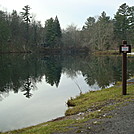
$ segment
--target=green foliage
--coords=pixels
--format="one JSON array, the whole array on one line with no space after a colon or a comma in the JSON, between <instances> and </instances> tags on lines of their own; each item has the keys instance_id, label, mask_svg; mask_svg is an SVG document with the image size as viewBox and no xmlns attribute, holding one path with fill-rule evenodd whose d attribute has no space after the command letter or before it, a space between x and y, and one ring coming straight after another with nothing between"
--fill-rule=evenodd
<instances>
[{"instance_id":1,"label":"green foliage","mask_svg":"<svg viewBox=\"0 0 134 134\"><path fill-rule=\"evenodd\" d=\"M55 44L54 40L55 42L55 38L54 27L54 22L53 18L51 18L45 22L45 42L48 46L53 47L53 45Z\"/></svg>"},{"instance_id":2,"label":"green foliage","mask_svg":"<svg viewBox=\"0 0 134 134\"><path fill-rule=\"evenodd\" d=\"M0 11L0 43L1 47L0 47L1 49L3 44L4 45L8 40L10 36L10 30L8 26L8 23L6 13L2 11Z\"/></svg>"},{"instance_id":3,"label":"green foliage","mask_svg":"<svg viewBox=\"0 0 134 134\"><path fill-rule=\"evenodd\" d=\"M53 18L48 19L45 23L45 27L42 27L41 23L35 20L33 16L31 20L30 9L31 11L31 9L29 5L24 6L22 9L21 16L18 15L17 11L13 10L14 11L10 14L6 12L0 11L0 52L21 52L34 51L40 48L42 43L42 46L52 48L56 48L60 49L62 47L64 49L69 48L73 49L74 48L80 48L85 47L93 51L103 51L111 49L116 50L114 49L118 49L119 44L121 44L122 40L127 40L129 44L133 45L134 41L134 6L129 6L125 3L120 6L113 19L111 18L103 11L101 15L97 17L88 17L82 29L83 30L78 29L77 26L73 25L68 26L65 30L61 30L60 24L57 15L54 20Z\"/></svg>"},{"instance_id":4,"label":"green foliage","mask_svg":"<svg viewBox=\"0 0 134 134\"><path fill-rule=\"evenodd\" d=\"M97 18L91 17L87 18L87 20L85 23L85 24L82 29L82 39L81 44L83 44L90 48L94 51L94 50L101 51L112 49L118 49L119 45L119 42L121 45L122 40L126 40L130 43L128 44L133 44L134 42L134 6L130 7L125 3L119 7L119 8L114 17L114 19L110 19L110 17L106 15L107 14L103 11L101 15Z\"/></svg>"},{"instance_id":5,"label":"green foliage","mask_svg":"<svg viewBox=\"0 0 134 134\"><path fill-rule=\"evenodd\" d=\"M95 23L95 21L96 21L94 17L90 17L86 19L88 20L85 22L85 26L83 26L83 30L86 30L87 28L87 30L92 27Z\"/></svg>"},{"instance_id":6,"label":"green foliage","mask_svg":"<svg viewBox=\"0 0 134 134\"><path fill-rule=\"evenodd\" d=\"M114 24L115 28L115 32L117 37L118 38L122 40L125 39L126 41L127 37L127 31L129 26L128 15L128 5L127 7L126 3L122 5L121 5L116 14L114 18L115 18L115 23L114 21L115 25Z\"/></svg>"},{"instance_id":7,"label":"green foliage","mask_svg":"<svg viewBox=\"0 0 134 134\"><path fill-rule=\"evenodd\" d=\"M23 12L21 12L22 17L24 21L26 24L26 31L25 36L26 34L25 38L26 40L26 44L28 44L29 38L29 29L30 17L31 19L30 15L30 11L31 7L30 9L29 5L25 5L27 6L24 6L24 8L22 8ZM24 49L25 49L25 48L24 47Z\"/></svg>"},{"instance_id":8,"label":"green foliage","mask_svg":"<svg viewBox=\"0 0 134 134\"><path fill-rule=\"evenodd\" d=\"M10 31L8 27L8 24L6 22L2 21L0 23L0 43L1 45L6 42L9 38L10 34L9 35Z\"/></svg>"},{"instance_id":9,"label":"green foliage","mask_svg":"<svg viewBox=\"0 0 134 134\"><path fill-rule=\"evenodd\" d=\"M52 18L48 19L45 23L45 44L50 47L53 48L56 46L56 47L60 45L61 31L60 25L59 22L58 18L56 15L55 20Z\"/></svg>"},{"instance_id":10,"label":"green foliage","mask_svg":"<svg viewBox=\"0 0 134 134\"><path fill-rule=\"evenodd\" d=\"M29 5L26 5L26 7L25 5L23 9L22 7L23 12L21 12L21 14L25 22L28 23L30 22L30 12L29 12L31 8L30 9Z\"/></svg>"},{"instance_id":11,"label":"green foliage","mask_svg":"<svg viewBox=\"0 0 134 134\"><path fill-rule=\"evenodd\" d=\"M132 7L130 7L125 3L121 5L116 13L114 17L114 29L115 35L114 35L118 42L119 41L124 40L128 40L128 42L133 43L134 43L133 40L134 40L133 36L134 30L133 31L134 27L133 29L134 25L134 9L133 5Z\"/></svg>"},{"instance_id":12,"label":"green foliage","mask_svg":"<svg viewBox=\"0 0 134 134\"><path fill-rule=\"evenodd\" d=\"M11 14L11 19L12 17L10 24L11 33L12 37L10 38L17 39L18 38L20 30L19 31L20 25L19 27L20 19L18 15L16 10L13 10Z\"/></svg>"},{"instance_id":13,"label":"green foliage","mask_svg":"<svg viewBox=\"0 0 134 134\"><path fill-rule=\"evenodd\" d=\"M54 29L56 37L61 38L62 35L59 21L57 16L56 15L54 22Z\"/></svg>"},{"instance_id":14,"label":"green foliage","mask_svg":"<svg viewBox=\"0 0 134 134\"><path fill-rule=\"evenodd\" d=\"M17 11L15 10L13 10L11 14L4 12L0 10L0 52L22 52L31 50L35 50L35 46L42 43L44 39L44 30L40 23L41 22L37 22L33 19L31 22L30 9L31 9L27 4L22 10L24 11L20 13L23 16L18 15ZM27 46L25 48L25 44L28 42Z\"/></svg>"}]
</instances>

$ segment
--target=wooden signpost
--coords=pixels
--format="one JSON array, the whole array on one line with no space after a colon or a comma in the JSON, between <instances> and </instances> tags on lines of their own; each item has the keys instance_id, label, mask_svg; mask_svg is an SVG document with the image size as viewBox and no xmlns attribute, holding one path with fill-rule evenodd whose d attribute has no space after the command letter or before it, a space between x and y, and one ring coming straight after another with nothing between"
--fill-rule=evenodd
<instances>
[{"instance_id":1,"label":"wooden signpost","mask_svg":"<svg viewBox=\"0 0 134 134\"><path fill-rule=\"evenodd\" d=\"M120 53L122 53L122 95L126 95L127 93L127 53L131 53L131 46L129 45L127 45L127 41L123 40L122 43L122 45L120 45Z\"/></svg>"}]
</instances>

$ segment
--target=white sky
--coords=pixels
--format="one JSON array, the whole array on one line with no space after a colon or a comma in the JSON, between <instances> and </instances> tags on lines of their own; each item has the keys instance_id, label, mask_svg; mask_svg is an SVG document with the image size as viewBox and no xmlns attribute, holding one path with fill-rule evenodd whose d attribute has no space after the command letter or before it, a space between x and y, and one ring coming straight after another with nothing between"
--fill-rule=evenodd
<instances>
[{"instance_id":1,"label":"white sky","mask_svg":"<svg viewBox=\"0 0 134 134\"><path fill-rule=\"evenodd\" d=\"M107 14L107 15L112 17L113 19L113 15L116 13L119 6L125 3L130 6L134 6L134 0L0 0L0 9L5 11L12 12L13 9L18 11L18 13L22 11L22 9L25 5L29 5L32 8L30 12L36 15L36 20L41 21L44 26L46 20L52 17L55 18L56 14L57 15L60 22L61 28L66 28L68 25L73 24L77 25L77 27L81 28L84 24L86 22L87 18L91 16L94 17L100 15L104 10Z\"/></svg>"}]
</instances>

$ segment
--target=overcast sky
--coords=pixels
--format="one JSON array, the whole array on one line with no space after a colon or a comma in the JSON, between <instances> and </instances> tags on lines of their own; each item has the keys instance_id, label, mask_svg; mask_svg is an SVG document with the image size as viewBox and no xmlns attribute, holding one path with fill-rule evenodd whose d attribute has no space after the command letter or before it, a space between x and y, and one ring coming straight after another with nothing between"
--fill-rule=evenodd
<instances>
[{"instance_id":1,"label":"overcast sky","mask_svg":"<svg viewBox=\"0 0 134 134\"><path fill-rule=\"evenodd\" d=\"M45 20L46 20L52 17L55 18L56 14L57 15L61 25L61 28L66 28L68 25L73 24L77 25L78 28L81 28L84 24L87 18L91 16L94 17L100 15L104 10L107 14L107 15L112 17L112 19L114 15L121 4L126 3L130 6L134 6L134 0L0 0L0 9L6 11L10 12L14 9L18 11L18 13L20 12L25 5L29 5L31 8L31 13L32 13L37 16L36 17L35 19L42 22L42 24L45 24Z\"/></svg>"}]
</instances>

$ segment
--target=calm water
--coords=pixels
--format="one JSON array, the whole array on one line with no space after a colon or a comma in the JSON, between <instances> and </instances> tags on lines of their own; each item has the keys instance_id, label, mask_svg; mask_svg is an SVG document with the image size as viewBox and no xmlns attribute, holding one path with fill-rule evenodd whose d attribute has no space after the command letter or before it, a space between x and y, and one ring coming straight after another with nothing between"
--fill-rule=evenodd
<instances>
[{"instance_id":1,"label":"calm water","mask_svg":"<svg viewBox=\"0 0 134 134\"><path fill-rule=\"evenodd\" d=\"M48 121L64 115L67 108L66 103L69 98L80 94L80 92L87 92L93 90L98 90L110 86L116 82L121 80L121 57L107 57L79 56L54 56L32 55L0 55L0 131L6 131L25 127ZM132 57L128 62L128 77L133 76L134 72L133 68L134 66L134 60Z\"/></svg>"}]
</instances>

